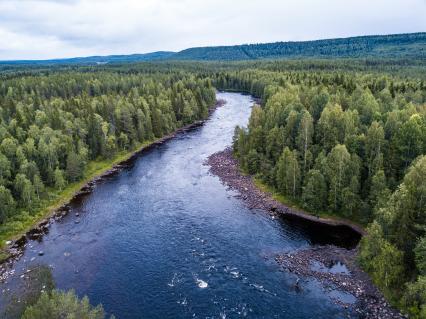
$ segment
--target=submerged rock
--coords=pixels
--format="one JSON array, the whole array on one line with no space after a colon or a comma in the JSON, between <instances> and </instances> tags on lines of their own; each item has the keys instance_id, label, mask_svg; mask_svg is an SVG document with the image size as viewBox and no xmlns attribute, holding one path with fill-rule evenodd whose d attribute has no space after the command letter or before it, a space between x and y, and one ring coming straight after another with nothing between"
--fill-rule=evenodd
<instances>
[{"instance_id":1,"label":"submerged rock","mask_svg":"<svg viewBox=\"0 0 426 319\"><path fill-rule=\"evenodd\" d=\"M25 235L22 236L14 242L13 246L11 247L16 248L20 248L24 247L27 242L27 239Z\"/></svg>"},{"instance_id":2,"label":"submerged rock","mask_svg":"<svg viewBox=\"0 0 426 319\"><path fill-rule=\"evenodd\" d=\"M241 198L250 209L260 209L269 213L271 217L284 216L291 220L301 220L312 225L320 225L322 232L326 229L333 231L340 227L344 227L345 240L352 238L351 242L347 245L349 249L342 248L330 245L279 255L274 259L287 271L297 276L296 282L293 287L298 292L302 291L303 287L300 277L314 277L323 284L326 292L339 290L354 296L356 300L355 304L349 304L332 297L333 301L343 307L352 309L360 314L362 318L404 318L399 312L393 309L385 302L381 293L374 285L368 276L357 266L355 261L357 252L355 248L360 238L364 233L362 229L353 224L321 218L286 206L274 200L271 194L266 193L257 188L253 181L251 176L241 174L238 162L232 155L232 150L229 148L212 155L207 159L206 164L210 166L210 171L219 177L223 183L239 193L236 197ZM315 261L322 265L317 269L311 265ZM337 267L331 269L336 262L342 263ZM347 266L348 271L344 271Z\"/></svg>"},{"instance_id":3,"label":"submerged rock","mask_svg":"<svg viewBox=\"0 0 426 319\"><path fill-rule=\"evenodd\" d=\"M385 300L382 294L371 281L368 275L363 271L359 267L356 263L356 249L349 250L330 245L327 246L319 246L303 250L297 251L293 253L279 254L275 259L284 269L298 276L294 288L299 292L302 288L300 281L300 277L313 277L322 283L325 291L329 293L335 291L341 291L355 297L355 304L348 303L336 298L331 297L335 303L346 308L351 308L363 318L380 318L399 319L405 317L390 306ZM344 265L348 271L335 271L333 267L337 264Z\"/></svg>"}]
</instances>

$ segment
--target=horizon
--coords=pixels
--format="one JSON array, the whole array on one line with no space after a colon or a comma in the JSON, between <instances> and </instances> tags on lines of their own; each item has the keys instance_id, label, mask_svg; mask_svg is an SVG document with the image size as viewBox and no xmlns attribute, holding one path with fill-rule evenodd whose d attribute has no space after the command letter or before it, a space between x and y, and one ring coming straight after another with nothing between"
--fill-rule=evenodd
<instances>
[{"instance_id":1,"label":"horizon","mask_svg":"<svg viewBox=\"0 0 426 319\"><path fill-rule=\"evenodd\" d=\"M188 47L178 51L174 51L162 50L146 52L121 53L117 53L104 55L94 54L96 55L78 56L60 57L56 57L45 59L4 59L6 60L0 59L0 63L15 62L27 62L50 61L55 61L66 60L79 59L99 57L127 56L144 55L163 52L168 53L178 53L190 49L202 48L223 47L228 47L250 45L257 45L275 43L293 43L310 42L321 41L334 40L354 38L364 37L385 36L393 36L413 34L419 34L426 33L425 31L419 31L417 32L404 33L382 34L370 34L333 38L321 38L305 40L295 41L294 40L288 41L261 42L251 43L241 43L225 45L217 45L192 47Z\"/></svg>"},{"instance_id":2,"label":"horizon","mask_svg":"<svg viewBox=\"0 0 426 319\"><path fill-rule=\"evenodd\" d=\"M423 17L426 10L426 1L422 0L394 1L391 7L386 0L380 0L372 3L366 0L344 2L333 0L324 5L311 0L297 1L293 0L283 1L270 0L245 2L239 0L229 4L224 0L208 0L201 3L194 0L163 0L159 1L111 0L102 1L98 0L5 0L0 2L0 61L66 59L76 57L141 54L160 51L178 52L187 48L282 42L293 42L375 35L399 34L423 32L426 28L426 22Z\"/></svg>"}]
</instances>

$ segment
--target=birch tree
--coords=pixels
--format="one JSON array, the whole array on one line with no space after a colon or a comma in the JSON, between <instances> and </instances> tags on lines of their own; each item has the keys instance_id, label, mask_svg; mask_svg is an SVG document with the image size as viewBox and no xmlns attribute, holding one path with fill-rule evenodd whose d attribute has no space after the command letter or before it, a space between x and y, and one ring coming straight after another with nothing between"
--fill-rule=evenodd
<instances>
[{"instance_id":1,"label":"birch tree","mask_svg":"<svg viewBox=\"0 0 426 319\"><path fill-rule=\"evenodd\" d=\"M297 144L299 151L302 155L303 159L303 174L305 175L308 168L307 166L308 162L308 151L312 143L314 131L313 119L309 112L305 111L302 116L302 118L299 126L299 130L297 138Z\"/></svg>"},{"instance_id":2,"label":"birch tree","mask_svg":"<svg viewBox=\"0 0 426 319\"><path fill-rule=\"evenodd\" d=\"M348 186L350 179L350 175L348 169L350 165L351 156L347 150L345 145L337 144L327 156L326 170L327 168L327 178L329 182L329 203L331 208L335 211L342 207L343 193L343 189Z\"/></svg>"}]
</instances>

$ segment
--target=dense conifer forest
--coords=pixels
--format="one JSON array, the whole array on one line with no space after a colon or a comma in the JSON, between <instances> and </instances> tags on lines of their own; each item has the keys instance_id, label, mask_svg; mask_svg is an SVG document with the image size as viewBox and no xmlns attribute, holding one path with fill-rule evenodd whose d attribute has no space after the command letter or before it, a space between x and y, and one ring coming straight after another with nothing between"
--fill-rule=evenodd
<instances>
[{"instance_id":1,"label":"dense conifer forest","mask_svg":"<svg viewBox=\"0 0 426 319\"><path fill-rule=\"evenodd\" d=\"M381 36L369 36L297 42L281 42L262 44L254 44L230 46L208 47L192 48L182 51L170 56L169 59L186 60L212 60L229 61L267 59L322 58L374 57L399 58L403 57L410 58L416 58L425 57L424 46L426 42L426 33L414 33L410 34L391 35Z\"/></svg>"},{"instance_id":2,"label":"dense conifer forest","mask_svg":"<svg viewBox=\"0 0 426 319\"><path fill-rule=\"evenodd\" d=\"M178 128L207 117L209 107L215 103L215 93L209 79L203 79L188 73L160 74L123 74L116 72L95 72L58 71L51 74L21 75L14 74L0 84L0 222L0 229L3 234L15 228L20 229L23 223L41 210L56 198L57 193L67 188L67 185L84 179L87 165L94 161L111 160L118 154L128 152L140 146L172 132Z\"/></svg>"},{"instance_id":3,"label":"dense conifer forest","mask_svg":"<svg viewBox=\"0 0 426 319\"><path fill-rule=\"evenodd\" d=\"M386 35L377 35L307 41L266 43L189 48L178 52L162 51L143 54L99 56L33 61L29 60L7 61L0 61L0 65L39 65L48 64L52 65L69 64L77 65L86 64L91 65L99 63L116 63L150 61L180 61L184 60L201 61L232 61L278 59L308 59L362 58L425 59L426 32Z\"/></svg>"},{"instance_id":4,"label":"dense conifer forest","mask_svg":"<svg viewBox=\"0 0 426 319\"><path fill-rule=\"evenodd\" d=\"M363 238L360 247L359 262L392 302L415 317L426 317L426 136L426 85L424 77L424 63L420 60L374 60L313 60L277 62L197 63L174 62L127 64L94 67L62 66L54 68L43 66L28 68L9 66L2 68L0 90L0 236L20 228L59 196L68 186L84 179L91 164L111 160L117 155L130 152L185 125L207 117L209 107L215 103L215 89L247 92L261 99L261 105L254 105L248 128L236 128L233 147L242 169L281 194L287 202L300 207L313 214L349 219L367 227L368 235Z\"/></svg>"},{"instance_id":5,"label":"dense conifer forest","mask_svg":"<svg viewBox=\"0 0 426 319\"><path fill-rule=\"evenodd\" d=\"M389 75L346 72L300 72L244 70L231 73L219 73L214 82L218 88L246 91L262 98L262 105L254 105L248 127L236 129L234 141L234 153L239 159L242 169L271 187L284 196L286 202L303 208L316 215L335 216L352 220L367 226L368 235L363 238L360 248L359 262L388 297L415 317L425 318L426 314L426 252L426 185L426 88L423 80Z\"/></svg>"}]
</instances>

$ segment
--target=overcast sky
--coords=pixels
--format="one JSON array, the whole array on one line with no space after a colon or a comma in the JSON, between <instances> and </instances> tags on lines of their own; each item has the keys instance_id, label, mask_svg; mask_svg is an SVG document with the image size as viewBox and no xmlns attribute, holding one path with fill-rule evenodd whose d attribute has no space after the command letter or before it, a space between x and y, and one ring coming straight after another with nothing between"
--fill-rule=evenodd
<instances>
[{"instance_id":1,"label":"overcast sky","mask_svg":"<svg viewBox=\"0 0 426 319\"><path fill-rule=\"evenodd\" d=\"M195 46L223 45L298 40L304 40L362 35L400 33L426 31L426 0L13 0L0 0L0 60L21 59L41 59L97 55L141 53L162 50L175 51Z\"/></svg>"}]
</instances>

